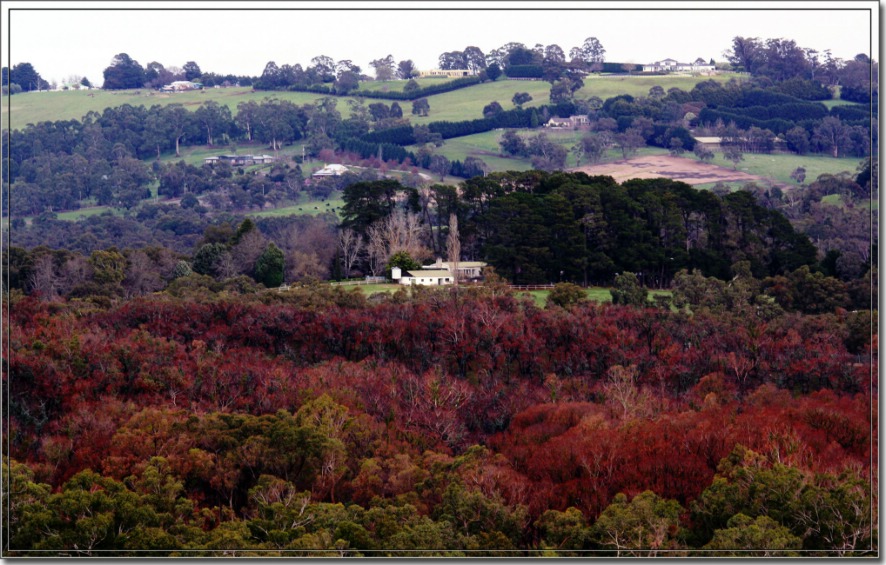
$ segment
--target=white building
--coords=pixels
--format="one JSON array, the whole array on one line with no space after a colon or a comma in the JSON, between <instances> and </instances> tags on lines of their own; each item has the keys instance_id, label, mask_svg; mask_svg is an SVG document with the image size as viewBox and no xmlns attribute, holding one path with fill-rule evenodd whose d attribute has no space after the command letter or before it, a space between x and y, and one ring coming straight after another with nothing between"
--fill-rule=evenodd
<instances>
[{"instance_id":1,"label":"white building","mask_svg":"<svg viewBox=\"0 0 886 565\"><path fill-rule=\"evenodd\" d=\"M682 63L670 58L643 65L643 72L711 72L715 70L715 66L701 58L696 59L693 63Z\"/></svg>"},{"instance_id":2,"label":"white building","mask_svg":"<svg viewBox=\"0 0 886 565\"><path fill-rule=\"evenodd\" d=\"M202 88L202 85L189 81L175 81L167 85L163 86L161 90L168 92L175 92L192 90L196 90Z\"/></svg>"},{"instance_id":3,"label":"white building","mask_svg":"<svg viewBox=\"0 0 886 565\"><path fill-rule=\"evenodd\" d=\"M348 168L340 164L330 164L316 171L312 175L312 177L323 177L340 176L348 172Z\"/></svg>"},{"instance_id":4,"label":"white building","mask_svg":"<svg viewBox=\"0 0 886 565\"><path fill-rule=\"evenodd\" d=\"M452 270L448 262L438 259L435 264L422 266L422 268L404 272L398 267L392 268L392 279L402 285L422 285L426 286L449 285L455 282ZM457 271L459 280L477 279L482 276L482 268L486 266L486 262L466 261L457 263Z\"/></svg>"}]
</instances>

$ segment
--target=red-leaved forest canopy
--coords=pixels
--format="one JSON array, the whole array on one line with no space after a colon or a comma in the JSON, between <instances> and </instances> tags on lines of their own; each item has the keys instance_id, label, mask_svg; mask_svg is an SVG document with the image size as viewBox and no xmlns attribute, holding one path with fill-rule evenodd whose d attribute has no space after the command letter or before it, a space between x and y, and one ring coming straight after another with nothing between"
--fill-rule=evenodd
<instances>
[{"instance_id":1,"label":"red-leaved forest canopy","mask_svg":"<svg viewBox=\"0 0 886 565\"><path fill-rule=\"evenodd\" d=\"M748 299L742 276L729 283L730 300L717 306L645 307L577 301L540 308L491 276L484 286L418 289L371 297L316 283L278 292L197 291L182 297L160 294L113 303L72 298L48 302L14 291L8 299L10 330L6 437L12 450L3 467L9 480L8 551L21 555L310 555L558 555L651 556L734 555L863 555L876 551L877 340L868 312L773 313Z\"/></svg>"}]
</instances>

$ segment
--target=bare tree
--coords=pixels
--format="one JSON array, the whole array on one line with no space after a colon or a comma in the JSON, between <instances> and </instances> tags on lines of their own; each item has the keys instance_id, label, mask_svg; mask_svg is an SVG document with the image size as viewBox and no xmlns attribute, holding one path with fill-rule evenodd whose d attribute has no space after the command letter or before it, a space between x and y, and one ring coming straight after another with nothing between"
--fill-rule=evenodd
<instances>
[{"instance_id":1,"label":"bare tree","mask_svg":"<svg viewBox=\"0 0 886 565\"><path fill-rule=\"evenodd\" d=\"M349 279L352 268L360 254L363 248L363 243L358 234L350 228L345 228L339 231L339 247L341 251L345 272L345 277Z\"/></svg>"},{"instance_id":2,"label":"bare tree","mask_svg":"<svg viewBox=\"0 0 886 565\"><path fill-rule=\"evenodd\" d=\"M370 225L367 231L367 253L368 265L372 276L377 276L385 266L389 257L387 245L385 239L383 225L380 222Z\"/></svg>"},{"instance_id":3,"label":"bare tree","mask_svg":"<svg viewBox=\"0 0 886 565\"><path fill-rule=\"evenodd\" d=\"M34 293L40 294L43 300L52 300L58 297L58 293L59 279L55 272L54 261L52 255L43 255L36 260L33 268L28 278L29 285Z\"/></svg>"},{"instance_id":4,"label":"bare tree","mask_svg":"<svg viewBox=\"0 0 886 565\"><path fill-rule=\"evenodd\" d=\"M224 251L219 258L217 265L217 269L220 280L228 279L236 276L242 272L237 267L237 265L230 251Z\"/></svg>"},{"instance_id":5,"label":"bare tree","mask_svg":"<svg viewBox=\"0 0 886 565\"><path fill-rule=\"evenodd\" d=\"M68 259L62 267L61 272L58 278L58 292L63 295L66 295L79 285L87 281L92 275L92 268L87 259L81 255L77 255Z\"/></svg>"},{"instance_id":6,"label":"bare tree","mask_svg":"<svg viewBox=\"0 0 886 565\"><path fill-rule=\"evenodd\" d=\"M461 250L457 216L451 212L449 219L449 233L447 239L447 255L449 267L453 277L454 284L457 286L459 281L459 276L458 269Z\"/></svg>"},{"instance_id":7,"label":"bare tree","mask_svg":"<svg viewBox=\"0 0 886 565\"><path fill-rule=\"evenodd\" d=\"M267 238L254 228L242 236L237 244L233 246L230 253L233 264L236 269L237 273L251 274L254 268L255 263L264 251L268 243Z\"/></svg>"},{"instance_id":8,"label":"bare tree","mask_svg":"<svg viewBox=\"0 0 886 565\"><path fill-rule=\"evenodd\" d=\"M130 254L125 276L122 283L129 297L142 295L159 290L163 287L163 282L154 264L144 251L136 250Z\"/></svg>"},{"instance_id":9,"label":"bare tree","mask_svg":"<svg viewBox=\"0 0 886 565\"><path fill-rule=\"evenodd\" d=\"M425 229L418 214L398 210L386 218L383 223L384 238L388 246L388 256L402 251L407 253L412 257L419 260L429 256L429 251L423 242Z\"/></svg>"}]
</instances>

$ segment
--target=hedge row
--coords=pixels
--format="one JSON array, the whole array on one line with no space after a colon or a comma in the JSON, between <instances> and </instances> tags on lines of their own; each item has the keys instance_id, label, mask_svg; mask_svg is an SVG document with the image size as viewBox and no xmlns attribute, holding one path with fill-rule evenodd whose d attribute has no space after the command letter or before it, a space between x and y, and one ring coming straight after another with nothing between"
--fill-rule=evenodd
<instances>
[{"instance_id":1,"label":"hedge row","mask_svg":"<svg viewBox=\"0 0 886 565\"><path fill-rule=\"evenodd\" d=\"M358 90L350 94L355 96L359 96L367 98L397 100L413 100L424 97L439 94L473 86L482 82L481 76L469 76L424 87L409 92L395 91L384 92L379 90Z\"/></svg>"},{"instance_id":2,"label":"hedge row","mask_svg":"<svg viewBox=\"0 0 886 565\"><path fill-rule=\"evenodd\" d=\"M413 126L406 125L387 129L375 131L365 134L360 137L361 140L372 143L388 143L402 146L415 144L415 140Z\"/></svg>"},{"instance_id":3,"label":"hedge row","mask_svg":"<svg viewBox=\"0 0 886 565\"><path fill-rule=\"evenodd\" d=\"M539 65L514 65L509 67L505 70L505 74L510 78L539 78L543 77L543 67Z\"/></svg>"}]
</instances>

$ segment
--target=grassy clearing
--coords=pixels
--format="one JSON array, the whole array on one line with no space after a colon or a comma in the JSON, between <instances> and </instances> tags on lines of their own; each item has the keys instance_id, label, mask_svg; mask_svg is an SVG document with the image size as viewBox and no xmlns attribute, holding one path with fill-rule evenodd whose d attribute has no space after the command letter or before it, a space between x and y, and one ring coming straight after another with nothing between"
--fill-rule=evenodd
<instances>
[{"instance_id":1,"label":"grassy clearing","mask_svg":"<svg viewBox=\"0 0 886 565\"><path fill-rule=\"evenodd\" d=\"M446 140L443 146L434 151L452 160L459 160L463 162L467 157L475 157L481 159L489 166L491 171L524 171L532 168L530 158L525 158L504 156L501 152L499 141L505 130L495 130ZM551 140L563 146L568 150L581 139L584 132L580 131L517 129L517 133L524 137L545 133ZM645 147L638 150L637 155L642 156L668 154L667 150L654 147ZM622 158L621 152L615 149L609 149L601 162L611 162ZM570 167L577 166L576 158L570 153L567 157L566 166ZM409 146L410 151L418 151L418 146ZM588 164L585 160L582 164Z\"/></svg>"},{"instance_id":2,"label":"grassy clearing","mask_svg":"<svg viewBox=\"0 0 886 565\"><path fill-rule=\"evenodd\" d=\"M651 87L660 86L666 91L671 88L679 88L688 92L697 84L709 80L714 80L718 82L726 82L732 78L739 79L739 75L732 73L722 73L712 76L678 76L664 75L660 76L616 75L592 75L584 78L584 87L576 93L576 97L583 98L597 96L604 100L622 94L628 94L634 96L647 96Z\"/></svg>"},{"instance_id":3,"label":"grassy clearing","mask_svg":"<svg viewBox=\"0 0 886 565\"><path fill-rule=\"evenodd\" d=\"M586 292L588 300L599 303L611 303L612 299L609 287L591 287L586 289ZM533 291L520 291L517 296L522 295L532 298L536 306L541 307L545 307L550 291L548 290L537 290ZM656 290L650 290L648 298L651 306L653 301L653 297L657 295L666 296L672 296L672 291Z\"/></svg>"},{"instance_id":4,"label":"grassy clearing","mask_svg":"<svg viewBox=\"0 0 886 565\"><path fill-rule=\"evenodd\" d=\"M771 154L754 154L746 153L743 160L738 165L738 170L751 174L757 175L790 185L796 185L795 181L790 178L790 174L797 168L801 166L806 169L806 183L813 182L820 174L835 174L846 171L854 174L861 160L857 158L834 158L821 155ZM732 169L733 163L723 158L722 153L717 152L712 163L717 165Z\"/></svg>"},{"instance_id":5,"label":"grassy clearing","mask_svg":"<svg viewBox=\"0 0 886 565\"><path fill-rule=\"evenodd\" d=\"M824 196L820 203L834 206L841 207L843 206L843 197L839 194L833 194Z\"/></svg>"},{"instance_id":6,"label":"grassy clearing","mask_svg":"<svg viewBox=\"0 0 886 565\"><path fill-rule=\"evenodd\" d=\"M344 203L339 194L336 197L325 201L315 200L300 202L295 205L257 212L247 214L254 217L281 217L288 216L317 215L325 213L332 213L338 215Z\"/></svg>"},{"instance_id":7,"label":"grassy clearing","mask_svg":"<svg viewBox=\"0 0 886 565\"><path fill-rule=\"evenodd\" d=\"M820 102L830 109L831 108L837 106L848 106L869 107L866 105L851 101L839 99L833 99L831 100L825 100Z\"/></svg>"},{"instance_id":8,"label":"grassy clearing","mask_svg":"<svg viewBox=\"0 0 886 565\"><path fill-rule=\"evenodd\" d=\"M75 221L83 218L101 215L107 212L110 212L115 215L122 216L122 211L108 206L95 206L97 207L82 208L78 210L57 213L58 220Z\"/></svg>"}]
</instances>

